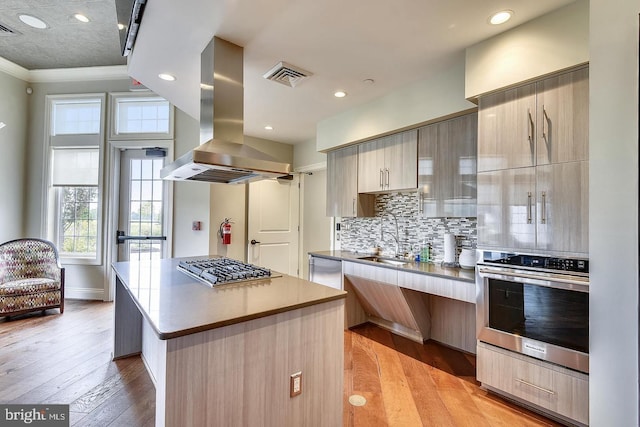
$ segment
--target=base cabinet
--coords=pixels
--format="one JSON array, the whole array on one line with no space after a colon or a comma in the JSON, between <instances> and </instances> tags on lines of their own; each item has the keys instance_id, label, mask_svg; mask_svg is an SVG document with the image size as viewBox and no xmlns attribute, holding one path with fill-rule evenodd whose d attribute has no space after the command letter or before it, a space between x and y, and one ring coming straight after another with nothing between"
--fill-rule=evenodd
<instances>
[{"instance_id":1,"label":"base cabinet","mask_svg":"<svg viewBox=\"0 0 640 427\"><path fill-rule=\"evenodd\" d=\"M487 388L543 411L553 416L572 423L587 425L589 420L589 388L588 375L584 374L484 343L478 341L477 352L477 379Z\"/></svg>"}]
</instances>

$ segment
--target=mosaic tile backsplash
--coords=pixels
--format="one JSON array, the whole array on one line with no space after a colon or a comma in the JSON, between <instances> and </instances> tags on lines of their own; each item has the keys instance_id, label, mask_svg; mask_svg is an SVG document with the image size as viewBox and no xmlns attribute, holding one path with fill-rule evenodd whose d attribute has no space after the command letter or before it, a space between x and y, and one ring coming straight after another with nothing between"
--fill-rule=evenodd
<instances>
[{"instance_id":1,"label":"mosaic tile backsplash","mask_svg":"<svg viewBox=\"0 0 640 427\"><path fill-rule=\"evenodd\" d=\"M444 254L444 233L451 233L456 236L457 250L457 256L462 248L475 248L477 240L477 218L423 218L419 210L419 199L417 193L389 193L376 196L375 217L361 218L341 218L341 229L337 234L341 249L362 252L371 252L375 247L380 246L384 254L393 255L396 249L396 242L394 238L397 219L398 237L398 249L400 254L410 253L414 254L419 251L422 246L428 245L430 249L430 260L436 262L442 261Z\"/></svg>"}]
</instances>

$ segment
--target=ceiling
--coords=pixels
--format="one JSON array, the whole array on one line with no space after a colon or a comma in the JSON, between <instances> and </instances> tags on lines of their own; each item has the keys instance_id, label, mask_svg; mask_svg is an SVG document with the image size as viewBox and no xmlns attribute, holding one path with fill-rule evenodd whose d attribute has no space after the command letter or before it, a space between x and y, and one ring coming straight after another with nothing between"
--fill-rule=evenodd
<instances>
[{"instance_id":1,"label":"ceiling","mask_svg":"<svg viewBox=\"0 0 640 427\"><path fill-rule=\"evenodd\" d=\"M1 0L0 5L0 24L16 33L0 32L0 56L28 70L96 66L121 65L127 63L120 53L115 4L114 0ZM49 27L43 30L31 28L18 19L18 15L24 13L32 15L44 21ZM72 16L79 12L90 18L90 23L82 23Z\"/></svg>"},{"instance_id":2,"label":"ceiling","mask_svg":"<svg viewBox=\"0 0 640 427\"><path fill-rule=\"evenodd\" d=\"M195 118L199 118L199 54L214 35L244 47L244 134L294 144L315 138L316 124L326 118L371 101L410 83L426 79L460 59L466 47L570 3L575 0L348 0L192 0L185 2L170 0L154 0L147 3L136 44L128 62L129 74ZM0 4L0 23L23 34L14 36L0 36L0 56L27 69L41 69L123 64L118 40L114 0L3 0ZM261 76L282 60L314 74L293 88L266 80ZM42 19L51 26L45 30L29 29L17 19L17 14L25 11ZM499 26L490 26L486 21L490 13L509 8L516 13L512 20ZM93 20L83 25L71 16L79 10ZM158 73L169 73L178 77L174 83L158 79ZM340 100L332 95L339 88L349 94ZM274 127L270 132L263 128L267 125Z\"/></svg>"}]
</instances>

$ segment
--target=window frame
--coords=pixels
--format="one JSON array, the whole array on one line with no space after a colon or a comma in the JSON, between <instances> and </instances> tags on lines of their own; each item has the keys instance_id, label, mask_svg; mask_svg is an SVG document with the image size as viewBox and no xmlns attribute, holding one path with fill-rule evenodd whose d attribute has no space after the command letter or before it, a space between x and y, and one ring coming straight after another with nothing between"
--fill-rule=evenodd
<instances>
[{"instance_id":1,"label":"window frame","mask_svg":"<svg viewBox=\"0 0 640 427\"><path fill-rule=\"evenodd\" d=\"M68 256L58 247L61 261L65 264L93 265L98 266L104 264L104 252L103 245L105 229L104 221L106 204L104 190L105 140L106 104L106 93L84 93L80 94L45 95L45 128L44 160L43 193L45 197L43 205L43 231L46 238L58 245L61 219L59 189L65 187L53 187L52 182L52 153L55 148L65 148L98 147L99 153L99 169L97 186L88 186L97 188L98 194L96 249L95 256L81 257ZM57 102L84 101L94 99L100 101L100 122L98 134L73 134L53 135L53 113Z\"/></svg>"},{"instance_id":2,"label":"window frame","mask_svg":"<svg viewBox=\"0 0 640 427\"><path fill-rule=\"evenodd\" d=\"M109 141L124 141L147 140L174 140L175 107L166 99L150 91L139 91L137 92L119 92L109 93L109 132L108 137ZM117 112L119 100L125 99L129 100L137 98L148 98L165 101L169 102L169 124L167 132L127 133L117 133L118 122L117 124L118 117Z\"/></svg>"}]
</instances>

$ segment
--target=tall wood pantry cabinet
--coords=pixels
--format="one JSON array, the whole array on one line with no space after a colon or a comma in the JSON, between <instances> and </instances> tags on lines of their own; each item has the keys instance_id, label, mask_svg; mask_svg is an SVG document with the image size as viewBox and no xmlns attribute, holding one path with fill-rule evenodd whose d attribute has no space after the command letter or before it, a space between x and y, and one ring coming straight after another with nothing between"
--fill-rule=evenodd
<instances>
[{"instance_id":1,"label":"tall wood pantry cabinet","mask_svg":"<svg viewBox=\"0 0 640 427\"><path fill-rule=\"evenodd\" d=\"M418 183L420 206L420 211L424 217L476 217L477 192L476 177L477 137L477 113L468 114L428 125L418 129Z\"/></svg>"},{"instance_id":2,"label":"tall wood pantry cabinet","mask_svg":"<svg viewBox=\"0 0 640 427\"><path fill-rule=\"evenodd\" d=\"M517 250L541 250L578 255L588 254L588 67L583 67L522 86L483 96L479 99L478 124L478 245L482 247Z\"/></svg>"}]
</instances>

